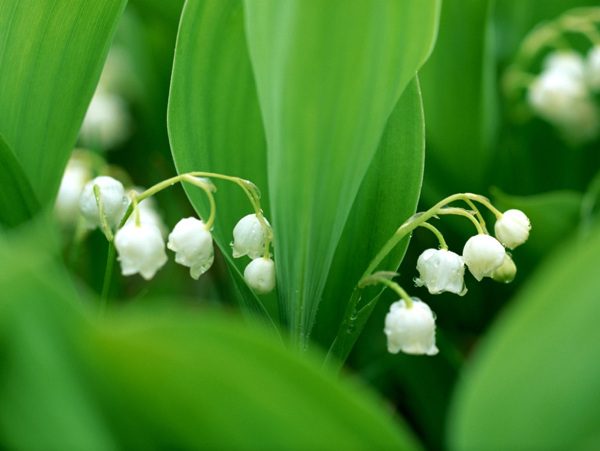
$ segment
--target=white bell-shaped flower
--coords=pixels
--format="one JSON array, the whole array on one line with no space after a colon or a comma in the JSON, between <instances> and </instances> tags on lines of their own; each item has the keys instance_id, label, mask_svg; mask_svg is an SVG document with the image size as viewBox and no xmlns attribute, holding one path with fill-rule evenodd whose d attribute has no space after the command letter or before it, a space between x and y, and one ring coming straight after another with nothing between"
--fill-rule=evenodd
<instances>
[{"instance_id":1,"label":"white bell-shaped flower","mask_svg":"<svg viewBox=\"0 0 600 451\"><path fill-rule=\"evenodd\" d=\"M175 259L177 263L189 267L191 277L196 280L212 266L214 259L214 247L211 233L206 228L204 223L200 220L193 217L182 219L178 222L169 236L167 247L176 253Z\"/></svg>"},{"instance_id":2,"label":"white bell-shaped flower","mask_svg":"<svg viewBox=\"0 0 600 451\"><path fill-rule=\"evenodd\" d=\"M500 242L496 239L488 235L479 234L470 238L466 243L463 250L463 258L465 263L475 278L479 281L484 277L491 277L494 270L500 267L504 261L506 251Z\"/></svg>"},{"instance_id":3,"label":"white bell-shaped flower","mask_svg":"<svg viewBox=\"0 0 600 451\"><path fill-rule=\"evenodd\" d=\"M529 219L522 211L516 209L512 209L503 213L502 217L495 222L495 235L500 242L509 248L512 249L524 243L528 238L531 227Z\"/></svg>"},{"instance_id":4,"label":"white bell-shaped flower","mask_svg":"<svg viewBox=\"0 0 600 451\"><path fill-rule=\"evenodd\" d=\"M587 55L586 64L586 78L588 85L592 90L596 91L600 90L600 46L595 46L591 48Z\"/></svg>"},{"instance_id":5,"label":"white bell-shaped flower","mask_svg":"<svg viewBox=\"0 0 600 451\"><path fill-rule=\"evenodd\" d=\"M104 149L110 149L120 144L128 138L131 132L131 121L125 100L117 94L107 92L101 89L97 89L90 103L79 133L79 140L84 146L94 147L99 145Z\"/></svg>"},{"instance_id":6,"label":"white bell-shaped flower","mask_svg":"<svg viewBox=\"0 0 600 451\"><path fill-rule=\"evenodd\" d=\"M244 273L244 278L250 287L258 294L266 294L271 292L275 287L276 283L275 266L273 261L269 258L260 257L252 260L246 267Z\"/></svg>"},{"instance_id":7,"label":"white bell-shaped flower","mask_svg":"<svg viewBox=\"0 0 600 451\"><path fill-rule=\"evenodd\" d=\"M94 228L100 225L100 216L98 206L94 192L94 186L97 185L100 190L100 195L105 213L109 224L112 227L117 226L124 215L129 203L128 199L124 194L124 189L122 184L114 178L106 176L100 176L88 182L85 186L79 200L79 209L86 220L86 226L89 228Z\"/></svg>"},{"instance_id":8,"label":"white bell-shaped flower","mask_svg":"<svg viewBox=\"0 0 600 451\"><path fill-rule=\"evenodd\" d=\"M464 261L462 257L455 253L444 249L427 249L419 257L417 263L417 268L420 277L414 280L418 287L425 285L431 294L438 294L445 291L463 295L466 293L464 281Z\"/></svg>"},{"instance_id":9,"label":"white bell-shaped flower","mask_svg":"<svg viewBox=\"0 0 600 451\"><path fill-rule=\"evenodd\" d=\"M116 232L114 239L114 244L118 254L118 259L121 264L122 274L126 276L138 273L147 280L151 279L155 274L167 261L167 256L165 250L165 244L159 229L153 225L145 224L136 225L135 223L131 223L124 226Z\"/></svg>"},{"instance_id":10,"label":"white bell-shaped flower","mask_svg":"<svg viewBox=\"0 0 600 451\"><path fill-rule=\"evenodd\" d=\"M90 168L85 162L75 158L71 158L68 163L62 178L55 204L54 209L56 216L62 224L72 226L76 224L79 218L79 199L86 183L90 180L92 176Z\"/></svg>"},{"instance_id":11,"label":"white bell-shaped flower","mask_svg":"<svg viewBox=\"0 0 600 451\"><path fill-rule=\"evenodd\" d=\"M238 222L234 228L233 233L234 240L232 244L233 257L238 258L247 255L251 258L255 259L263 255L265 248L267 238L264 230L256 214L251 214L244 217ZM266 225L270 228L268 221L264 218Z\"/></svg>"},{"instance_id":12,"label":"white bell-shaped flower","mask_svg":"<svg viewBox=\"0 0 600 451\"><path fill-rule=\"evenodd\" d=\"M577 52L569 50L563 50L561 51L551 52L544 58L543 65L544 71L559 71L578 79L582 79L585 77L586 65L583 57Z\"/></svg>"},{"instance_id":13,"label":"white bell-shaped flower","mask_svg":"<svg viewBox=\"0 0 600 451\"><path fill-rule=\"evenodd\" d=\"M570 116L585 107L589 99L589 93L582 77L574 76L570 71L553 69L543 72L530 86L527 95L528 102L533 111L546 120L555 124L561 124L569 121Z\"/></svg>"},{"instance_id":14,"label":"white bell-shaped flower","mask_svg":"<svg viewBox=\"0 0 600 451\"><path fill-rule=\"evenodd\" d=\"M387 337L387 346L390 353L396 354L400 351L409 354L421 354L434 355L438 353L438 349L435 344L435 320L434 315L429 306L413 296L411 308L407 307L406 303L403 299L395 302L391 305L390 310L386 316L384 332Z\"/></svg>"}]
</instances>

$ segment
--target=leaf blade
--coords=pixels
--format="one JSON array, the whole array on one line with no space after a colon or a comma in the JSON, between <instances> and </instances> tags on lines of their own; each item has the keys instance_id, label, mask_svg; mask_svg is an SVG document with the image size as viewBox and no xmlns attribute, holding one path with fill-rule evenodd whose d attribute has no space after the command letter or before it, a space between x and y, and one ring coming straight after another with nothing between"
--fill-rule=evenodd
<instances>
[{"instance_id":1,"label":"leaf blade","mask_svg":"<svg viewBox=\"0 0 600 451\"><path fill-rule=\"evenodd\" d=\"M88 104L92 96L118 20L126 4L126 0L111 0L100 2L88 2L81 0L71 0L67 2L44 0L34 3L11 0L2 3L0 11L0 40L3 44L0 60L3 69L0 73L0 130L20 161L40 201L44 205L52 202L57 192L63 171L73 146Z\"/></svg>"}]
</instances>

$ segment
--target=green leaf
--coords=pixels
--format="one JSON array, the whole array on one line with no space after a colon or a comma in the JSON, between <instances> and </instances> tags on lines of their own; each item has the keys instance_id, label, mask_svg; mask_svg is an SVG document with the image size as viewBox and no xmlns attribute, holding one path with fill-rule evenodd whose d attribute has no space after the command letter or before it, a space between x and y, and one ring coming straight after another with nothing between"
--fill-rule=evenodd
<instances>
[{"instance_id":1,"label":"green leaf","mask_svg":"<svg viewBox=\"0 0 600 451\"><path fill-rule=\"evenodd\" d=\"M53 0L43 0L32 2L17 0L5 0L0 5L0 103L0 130L20 161L42 205L52 202L57 192L63 171L73 146L85 112L93 93L118 20L127 0L108 0L97 2L82 0L57 1Z\"/></svg>"},{"instance_id":2,"label":"green leaf","mask_svg":"<svg viewBox=\"0 0 600 451\"><path fill-rule=\"evenodd\" d=\"M600 385L600 360L598 356L600 304L598 300L600 281L598 274L598 250L600 246L600 229L597 225L592 233L579 240L568 240L539 270L515 298L480 345L472 363L460 381L451 410L449 430L451 449L597 449L600 444Z\"/></svg>"},{"instance_id":3,"label":"green leaf","mask_svg":"<svg viewBox=\"0 0 600 451\"><path fill-rule=\"evenodd\" d=\"M324 301L319 309L314 335L326 348L330 345L336 331L332 325L339 325L352 291L370 262L403 222L415 213L421 185L425 147L423 113L418 82L415 78L407 87L389 119L377 151L361 186L352 208L352 212L362 212L349 217L336 252L323 296ZM377 269L395 271L401 262L409 240L404 240ZM352 332L353 339L348 342L344 354L349 351L363 328L355 326ZM366 320L369 316L369 311L364 314ZM370 294L379 290L368 290Z\"/></svg>"},{"instance_id":4,"label":"green leaf","mask_svg":"<svg viewBox=\"0 0 600 451\"><path fill-rule=\"evenodd\" d=\"M428 147L423 195L433 204L443 197L459 192L478 192L486 188L484 181L487 175L486 166L489 160L496 119L494 62L491 43L490 10L491 1L479 1L445 0L442 5L439 32L435 48L427 62L419 72L419 78L422 85ZM468 161L469 172L467 177L462 169Z\"/></svg>"},{"instance_id":5,"label":"green leaf","mask_svg":"<svg viewBox=\"0 0 600 451\"><path fill-rule=\"evenodd\" d=\"M416 445L404 427L399 427L365 391L319 371L316 362L288 352L277 343L231 319L205 313L192 317L149 317L138 312L137 316L117 318L103 326L94 337L89 355L94 356L98 382L105 390L106 404L111 404L112 421L131 433L122 439L131 448L147 448L151 443L183 449L197 448L218 449L277 449L298 447L305 449L360 448L412 449Z\"/></svg>"},{"instance_id":6,"label":"green leaf","mask_svg":"<svg viewBox=\"0 0 600 451\"><path fill-rule=\"evenodd\" d=\"M10 147L0 134L0 224L11 226L15 226L31 218L39 209L39 203L34 193L30 183L20 163Z\"/></svg>"},{"instance_id":7,"label":"green leaf","mask_svg":"<svg viewBox=\"0 0 600 451\"><path fill-rule=\"evenodd\" d=\"M62 265L57 262L55 240L43 221L0 236L0 259L12 261L0 274L0 441L8 449L283 449L299 447L309 449L415 449L419 446L402 422L392 417L375 395L354 382L341 381L332 375L321 371L313 355L290 353L276 340L228 315L169 308L151 312L130 306L123 311L113 310L110 316L100 321L91 320L77 303L79 299Z\"/></svg>"},{"instance_id":8,"label":"green leaf","mask_svg":"<svg viewBox=\"0 0 600 451\"><path fill-rule=\"evenodd\" d=\"M269 197L267 187L265 139L243 27L243 10L241 0L188 0L185 5L178 34L168 110L168 126L173 156L178 172L209 171L248 179L258 186L262 194L261 204L266 216L269 217ZM238 185L213 179L219 190L216 194L217 212L213 233L214 239L222 250L235 281L244 311L257 321L265 321L268 315L260 300L246 285L241 274L248 258L234 261L231 252L232 231L236 223L245 215L253 212L251 204ZM202 217L207 218L210 212L207 200L203 192L196 188L186 186L186 191L193 205ZM268 318L267 323L274 326Z\"/></svg>"},{"instance_id":9,"label":"green leaf","mask_svg":"<svg viewBox=\"0 0 600 451\"><path fill-rule=\"evenodd\" d=\"M260 2L245 1L246 30L268 145L268 166L272 219L275 236L275 259L278 274L280 317L291 330L292 338L300 347L306 347L334 254L361 183L378 146L389 117L401 94L427 56L434 40L439 3L435 1L364 2L360 1L321 1L283 2L271 0Z\"/></svg>"},{"instance_id":10,"label":"green leaf","mask_svg":"<svg viewBox=\"0 0 600 451\"><path fill-rule=\"evenodd\" d=\"M40 214L34 220L0 235L0 261L11 263L3 266L0 272L0 365L2 369L0 376L0 442L3 447L11 449L87 449L92 450L115 449L115 444L107 433L99 411L83 375L79 347L82 341L82 328L88 325L76 303L79 301L72 283L58 258L60 242L51 229L51 220Z\"/></svg>"}]
</instances>

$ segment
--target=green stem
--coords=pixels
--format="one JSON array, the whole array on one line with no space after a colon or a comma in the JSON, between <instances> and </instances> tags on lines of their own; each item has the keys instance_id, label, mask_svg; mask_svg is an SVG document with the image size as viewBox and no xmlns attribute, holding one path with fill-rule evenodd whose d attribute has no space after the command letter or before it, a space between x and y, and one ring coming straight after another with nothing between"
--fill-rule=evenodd
<instances>
[{"instance_id":1,"label":"green stem","mask_svg":"<svg viewBox=\"0 0 600 451\"><path fill-rule=\"evenodd\" d=\"M429 223L427 222L426 222L420 225L420 226L429 230L433 232L436 236L439 242L441 249L449 250L448 249L448 247L443 236L439 230Z\"/></svg>"},{"instance_id":2,"label":"green stem","mask_svg":"<svg viewBox=\"0 0 600 451\"><path fill-rule=\"evenodd\" d=\"M394 291L406 302L407 308L411 308L413 303L412 299L404 289L400 285L386 277L377 275L381 273L377 273L370 276L366 279L360 282L359 283L359 288L362 288L366 285L375 284L375 283L384 285Z\"/></svg>"},{"instance_id":3,"label":"green stem","mask_svg":"<svg viewBox=\"0 0 600 451\"><path fill-rule=\"evenodd\" d=\"M208 172L193 171L188 173L178 175L165 180L149 188L137 196L138 203L139 202L177 183L185 181L199 187L205 191L209 199L211 207L211 215L206 223L211 228L214 221L214 213L216 210L214 204L214 198L209 188L204 184L194 180L195 177L200 177L215 178L233 182L240 186L252 204L254 211L262 226L267 239L266 248L266 256L268 256L268 248L273 239L272 231L265 221L260 204L260 196L258 188L249 181L236 177L216 173ZM133 206L130 204L118 228L123 226L133 211Z\"/></svg>"},{"instance_id":4,"label":"green stem","mask_svg":"<svg viewBox=\"0 0 600 451\"><path fill-rule=\"evenodd\" d=\"M486 234L482 226L472 214L461 208L448 207L450 208L439 209L438 214L449 214L467 217L473 224L477 230L478 234Z\"/></svg>"},{"instance_id":5,"label":"green stem","mask_svg":"<svg viewBox=\"0 0 600 451\"><path fill-rule=\"evenodd\" d=\"M114 241L109 241L107 260L104 279L101 297L100 311L100 315L104 317L109 304L110 294L110 289L114 265L115 259L115 250Z\"/></svg>"},{"instance_id":6,"label":"green stem","mask_svg":"<svg viewBox=\"0 0 600 451\"><path fill-rule=\"evenodd\" d=\"M404 223L400 227L388 241L370 263L363 274L361 280L373 273L377 267L387 256L399 242L415 229L420 226L431 218L438 214L444 214L441 210L447 205L455 201L468 199L476 201L488 207L492 212L502 214L492 206L488 199L482 196L470 193L460 193L449 196L442 200L425 212L415 214ZM446 209L446 213L457 214L460 209L455 210ZM476 227L480 230L480 225L477 223ZM463 210L461 211L473 217Z\"/></svg>"},{"instance_id":7,"label":"green stem","mask_svg":"<svg viewBox=\"0 0 600 451\"><path fill-rule=\"evenodd\" d=\"M216 207L212 187L207 185L204 181L201 180L196 177L190 176L186 174L183 176L182 180L194 185L200 188L204 191L207 196L209 200L210 208L210 212L209 219L206 221L205 226L206 230L210 231L214 223L216 215Z\"/></svg>"}]
</instances>

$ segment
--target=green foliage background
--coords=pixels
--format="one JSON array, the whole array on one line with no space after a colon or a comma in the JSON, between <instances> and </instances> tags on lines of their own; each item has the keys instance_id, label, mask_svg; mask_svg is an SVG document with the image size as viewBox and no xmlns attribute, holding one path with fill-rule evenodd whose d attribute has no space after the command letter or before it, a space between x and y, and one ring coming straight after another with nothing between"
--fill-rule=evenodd
<instances>
[{"instance_id":1,"label":"green foliage background","mask_svg":"<svg viewBox=\"0 0 600 451\"><path fill-rule=\"evenodd\" d=\"M596 449L600 443L597 333L598 299L597 257L600 241L595 204L598 195L599 141L577 148L565 144L550 125L539 120L516 123L501 91L502 76L527 32L571 8L595 4L578 1L354 1L130 0L85 1L7 0L0 3L0 444L7 448L113 449L168 448ZM257 297L241 277L245 263L230 255L231 229L251 208L238 187L217 181L217 219L213 233L218 250L214 267L197 283L171 261L149 282L112 274L114 302L105 319L97 315L107 250L105 238L96 230L78 249L70 231L60 230L51 212L62 175L111 45L128 54L130 64L120 67L120 94L128 103L133 126L127 139L110 151L95 147L118 177L146 187L176 174L194 170L219 172L252 180L262 190L261 206L274 227L278 293ZM437 312L439 355L434 358L387 354L381 325L393 297L389 292L367 291L363 302L380 299L361 312L353 330L338 329L350 294L371 259L403 220L452 193L467 191L491 196L500 209L519 208L527 213L533 224L531 239L513 253L519 272L513 285L467 279L468 293L463 299L447 294L434 297L413 286L415 260L425 248L438 246L429 234L418 232L400 245L379 269L399 270L401 284ZM175 187L155 196L168 229L184 216L208 216L208 205L199 190ZM451 248L458 252L472 233L461 219L438 221ZM325 354L340 333L346 338L343 356L350 355L341 376L322 366Z\"/></svg>"}]
</instances>

